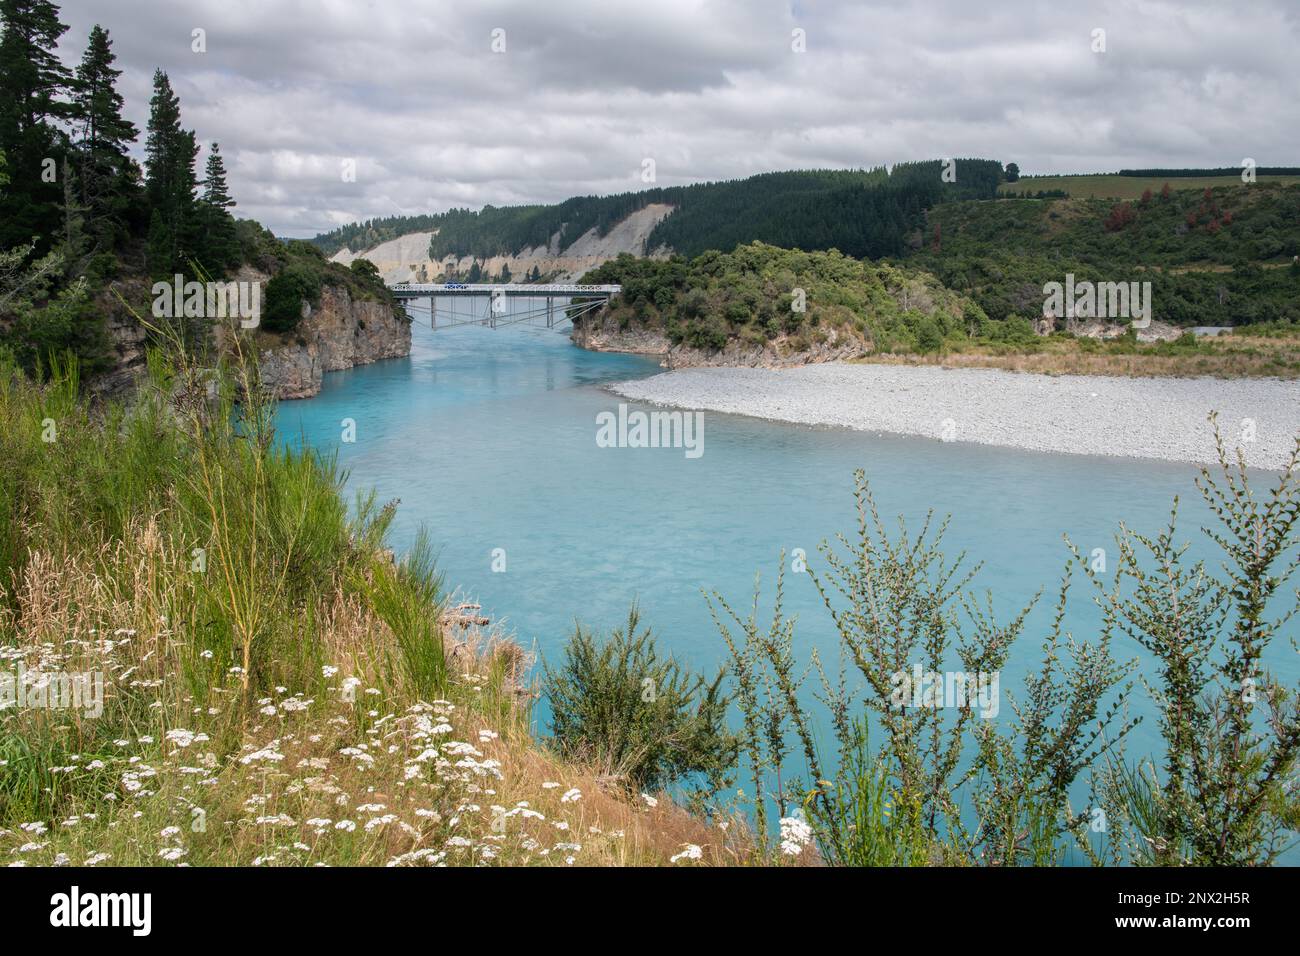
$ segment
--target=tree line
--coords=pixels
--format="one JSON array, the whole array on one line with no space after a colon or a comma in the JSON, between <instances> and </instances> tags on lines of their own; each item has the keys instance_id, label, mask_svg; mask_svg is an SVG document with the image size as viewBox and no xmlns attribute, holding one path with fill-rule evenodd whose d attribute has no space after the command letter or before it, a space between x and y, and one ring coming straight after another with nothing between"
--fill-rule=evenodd
<instances>
[{"instance_id":1,"label":"tree line","mask_svg":"<svg viewBox=\"0 0 1300 956\"><path fill-rule=\"evenodd\" d=\"M90 31L79 65L69 69L58 56L58 44L69 29L50 0L0 0L0 317L4 324L3 344L28 366L38 364L49 352L71 349L91 371L107 360L102 311L90 307L95 294L127 264L143 259L146 272L154 278L192 272L191 262L218 278L241 262L241 250L220 145L211 144L201 178L196 170L200 148L195 132L182 127L179 100L165 71L155 71L142 170L130 152L140 132L124 115L110 32L97 24Z\"/></svg>"}]
</instances>

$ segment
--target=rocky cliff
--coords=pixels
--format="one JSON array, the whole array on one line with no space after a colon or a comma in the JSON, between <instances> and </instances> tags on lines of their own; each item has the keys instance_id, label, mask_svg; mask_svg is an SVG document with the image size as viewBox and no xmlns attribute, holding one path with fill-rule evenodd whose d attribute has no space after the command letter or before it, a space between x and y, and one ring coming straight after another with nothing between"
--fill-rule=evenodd
<instances>
[{"instance_id":1,"label":"rocky cliff","mask_svg":"<svg viewBox=\"0 0 1300 956\"><path fill-rule=\"evenodd\" d=\"M673 211L671 204L651 203L625 217L602 236L593 228L562 248L559 235L554 235L546 246L519 250L514 255L500 255L483 259L449 256L442 260L431 260L428 246L434 233L428 231L411 233L356 253L344 249L334 254L331 260L346 265L359 258L370 260L388 283L403 281L424 282L444 281L450 276L465 277L476 262L486 276L497 276L507 265L516 281L521 281L534 269L559 281L574 281L584 273L625 252L638 256L666 254L666 250L647 249L648 237L655 226Z\"/></svg>"},{"instance_id":2,"label":"rocky cliff","mask_svg":"<svg viewBox=\"0 0 1300 956\"><path fill-rule=\"evenodd\" d=\"M411 346L411 321L384 302L353 299L345 287L327 286L322 289L319 302L316 307L304 302L302 320L295 331L281 344L264 341L259 365L262 381L281 399L310 398L319 392L323 373L409 355Z\"/></svg>"},{"instance_id":3,"label":"rocky cliff","mask_svg":"<svg viewBox=\"0 0 1300 956\"><path fill-rule=\"evenodd\" d=\"M761 345L734 338L720 351L707 351L672 342L658 327L625 325L621 320L603 311L598 315L581 317L574 322L571 338L575 345L589 350L646 354L657 357L665 368L712 367L745 367L780 368L842 360L862 356L870 350L867 343L844 329L827 329L820 341L798 341L783 335Z\"/></svg>"}]
</instances>

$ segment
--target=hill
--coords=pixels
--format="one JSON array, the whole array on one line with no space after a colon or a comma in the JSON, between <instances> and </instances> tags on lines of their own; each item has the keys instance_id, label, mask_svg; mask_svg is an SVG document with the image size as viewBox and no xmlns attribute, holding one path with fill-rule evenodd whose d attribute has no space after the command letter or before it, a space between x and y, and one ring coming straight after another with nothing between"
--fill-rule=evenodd
<instances>
[{"instance_id":1,"label":"hill","mask_svg":"<svg viewBox=\"0 0 1300 956\"><path fill-rule=\"evenodd\" d=\"M947 203L927 212L927 244L909 254L908 261L937 275L950 289L970 295L992 319L1037 319L1042 313L1044 284L1073 273L1078 280L1105 281L1151 280L1154 318L1181 326L1222 326L1269 322L1300 322L1300 271L1290 265L1300 252L1300 186L1262 183L1246 186L1239 183L1210 189L1149 192L1135 202L1114 203L1097 199L1015 200Z\"/></svg>"},{"instance_id":2,"label":"hill","mask_svg":"<svg viewBox=\"0 0 1300 956\"><path fill-rule=\"evenodd\" d=\"M1167 182L1175 190L1201 190L1205 188L1230 187L1242 184L1239 169L1211 175L1185 177L1176 175L1177 171L1152 171L1150 175L1124 174L1093 174L1021 177L1018 181L1001 184L999 195L1017 197L1026 194L1064 192L1071 198L1089 198L1133 201L1139 199L1148 190L1158 193ZM1256 178L1257 184L1276 183L1291 185L1300 183L1300 173L1280 175L1260 172Z\"/></svg>"},{"instance_id":3,"label":"hill","mask_svg":"<svg viewBox=\"0 0 1300 956\"><path fill-rule=\"evenodd\" d=\"M605 250L607 259L621 251L639 255L675 252L688 255L754 241L810 250L837 248L850 255L875 258L903 253L907 235L918 227L924 210L941 201L993 197L1003 176L1001 163L990 160L955 160L955 181L945 181L943 162L936 160L863 170L811 170L767 173L740 180L660 188L603 197L577 197L551 206L485 207L480 210L454 209L440 215L375 220L338 228L311 241L339 261L404 235L429 232L428 257L394 264L409 272L465 276L477 262L481 274L495 277L503 264L517 280L523 259L536 260L540 273L573 269L553 260L582 257L581 247L595 245L629 219L652 207L669 209L636 244Z\"/></svg>"},{"instance_id":4,"label":"hill","mask_svg":"<svg viewBox=\"0 0 1300 956\"><path fill-rule=\"evenodd\" d=\"M724 254L712 250L689 260L677 255L662 261L622 255L587 274L585 282L623 284L623 293L607 311L575 321L574 341L588 348L660 353L670 365L781 365L853 357L874 351L933 351L947 337L984 320L970 301L947 290L931 275L888 263L853 259L835 251L802 252L754 242Z\"/></svg>"}]
</instances>

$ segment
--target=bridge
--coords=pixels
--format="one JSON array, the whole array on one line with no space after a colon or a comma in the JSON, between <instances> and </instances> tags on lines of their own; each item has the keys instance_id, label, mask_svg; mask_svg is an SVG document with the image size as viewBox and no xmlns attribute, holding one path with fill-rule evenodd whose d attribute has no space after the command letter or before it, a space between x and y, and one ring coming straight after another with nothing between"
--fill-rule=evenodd
<instances>
[{"instance_id":1,"label":"bridge","mask_svg":"<svg viewBox=\"0 0 1300 956\"><path fill-rule=\"evenodd\" d=\"M399 282L389 288L395 297L408 307L423 299L429 299L431 329L446 328L462 325L481 325L493 328L544 319L547 329L600 309L621 292L621 285L546 284L505 284L425 283ZM450 300L450 311L445 306L440 316L438 299ZM522 310L511 308L510 300L524 300ZM463 300L468 308L464 314L459 311L456 304ZM485 307L481 316L475 300L481 300Z\"/></svg>"}]
</instances>

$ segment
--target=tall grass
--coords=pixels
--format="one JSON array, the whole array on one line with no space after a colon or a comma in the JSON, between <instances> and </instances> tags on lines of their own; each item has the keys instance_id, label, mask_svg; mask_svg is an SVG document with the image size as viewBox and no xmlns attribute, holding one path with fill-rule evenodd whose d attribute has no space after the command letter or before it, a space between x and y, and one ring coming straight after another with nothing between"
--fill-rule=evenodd
<instances>
[{"instance_id":1,"label":"tall grass","mask_svg":"<svg viewBox=\"0 0 1300 956\"><path fill-rule=\"evenodd\" d=\"M103 713L33 704L0 708L0 859L19 864L350 864L666 862L686 844L698 845L705 863L726 860L734 840L666 804L656 808L599 792L593 772L548 756L531 737L526 654L491 630L449 608L425 538L400 561L383 544L394 510L363 494L350 510L342 497L344 477L331 459L281 446L271 431L272 405L259 385L256 361L235 351L210 368L200 368L179 348L151 352L147 378L130 401L93 407L80 396L76 365L55 363L41 384L0 363L0 664L0 680L25 671L28 684L95 672L104 678Z\"/></svg>"}]
</instances>

